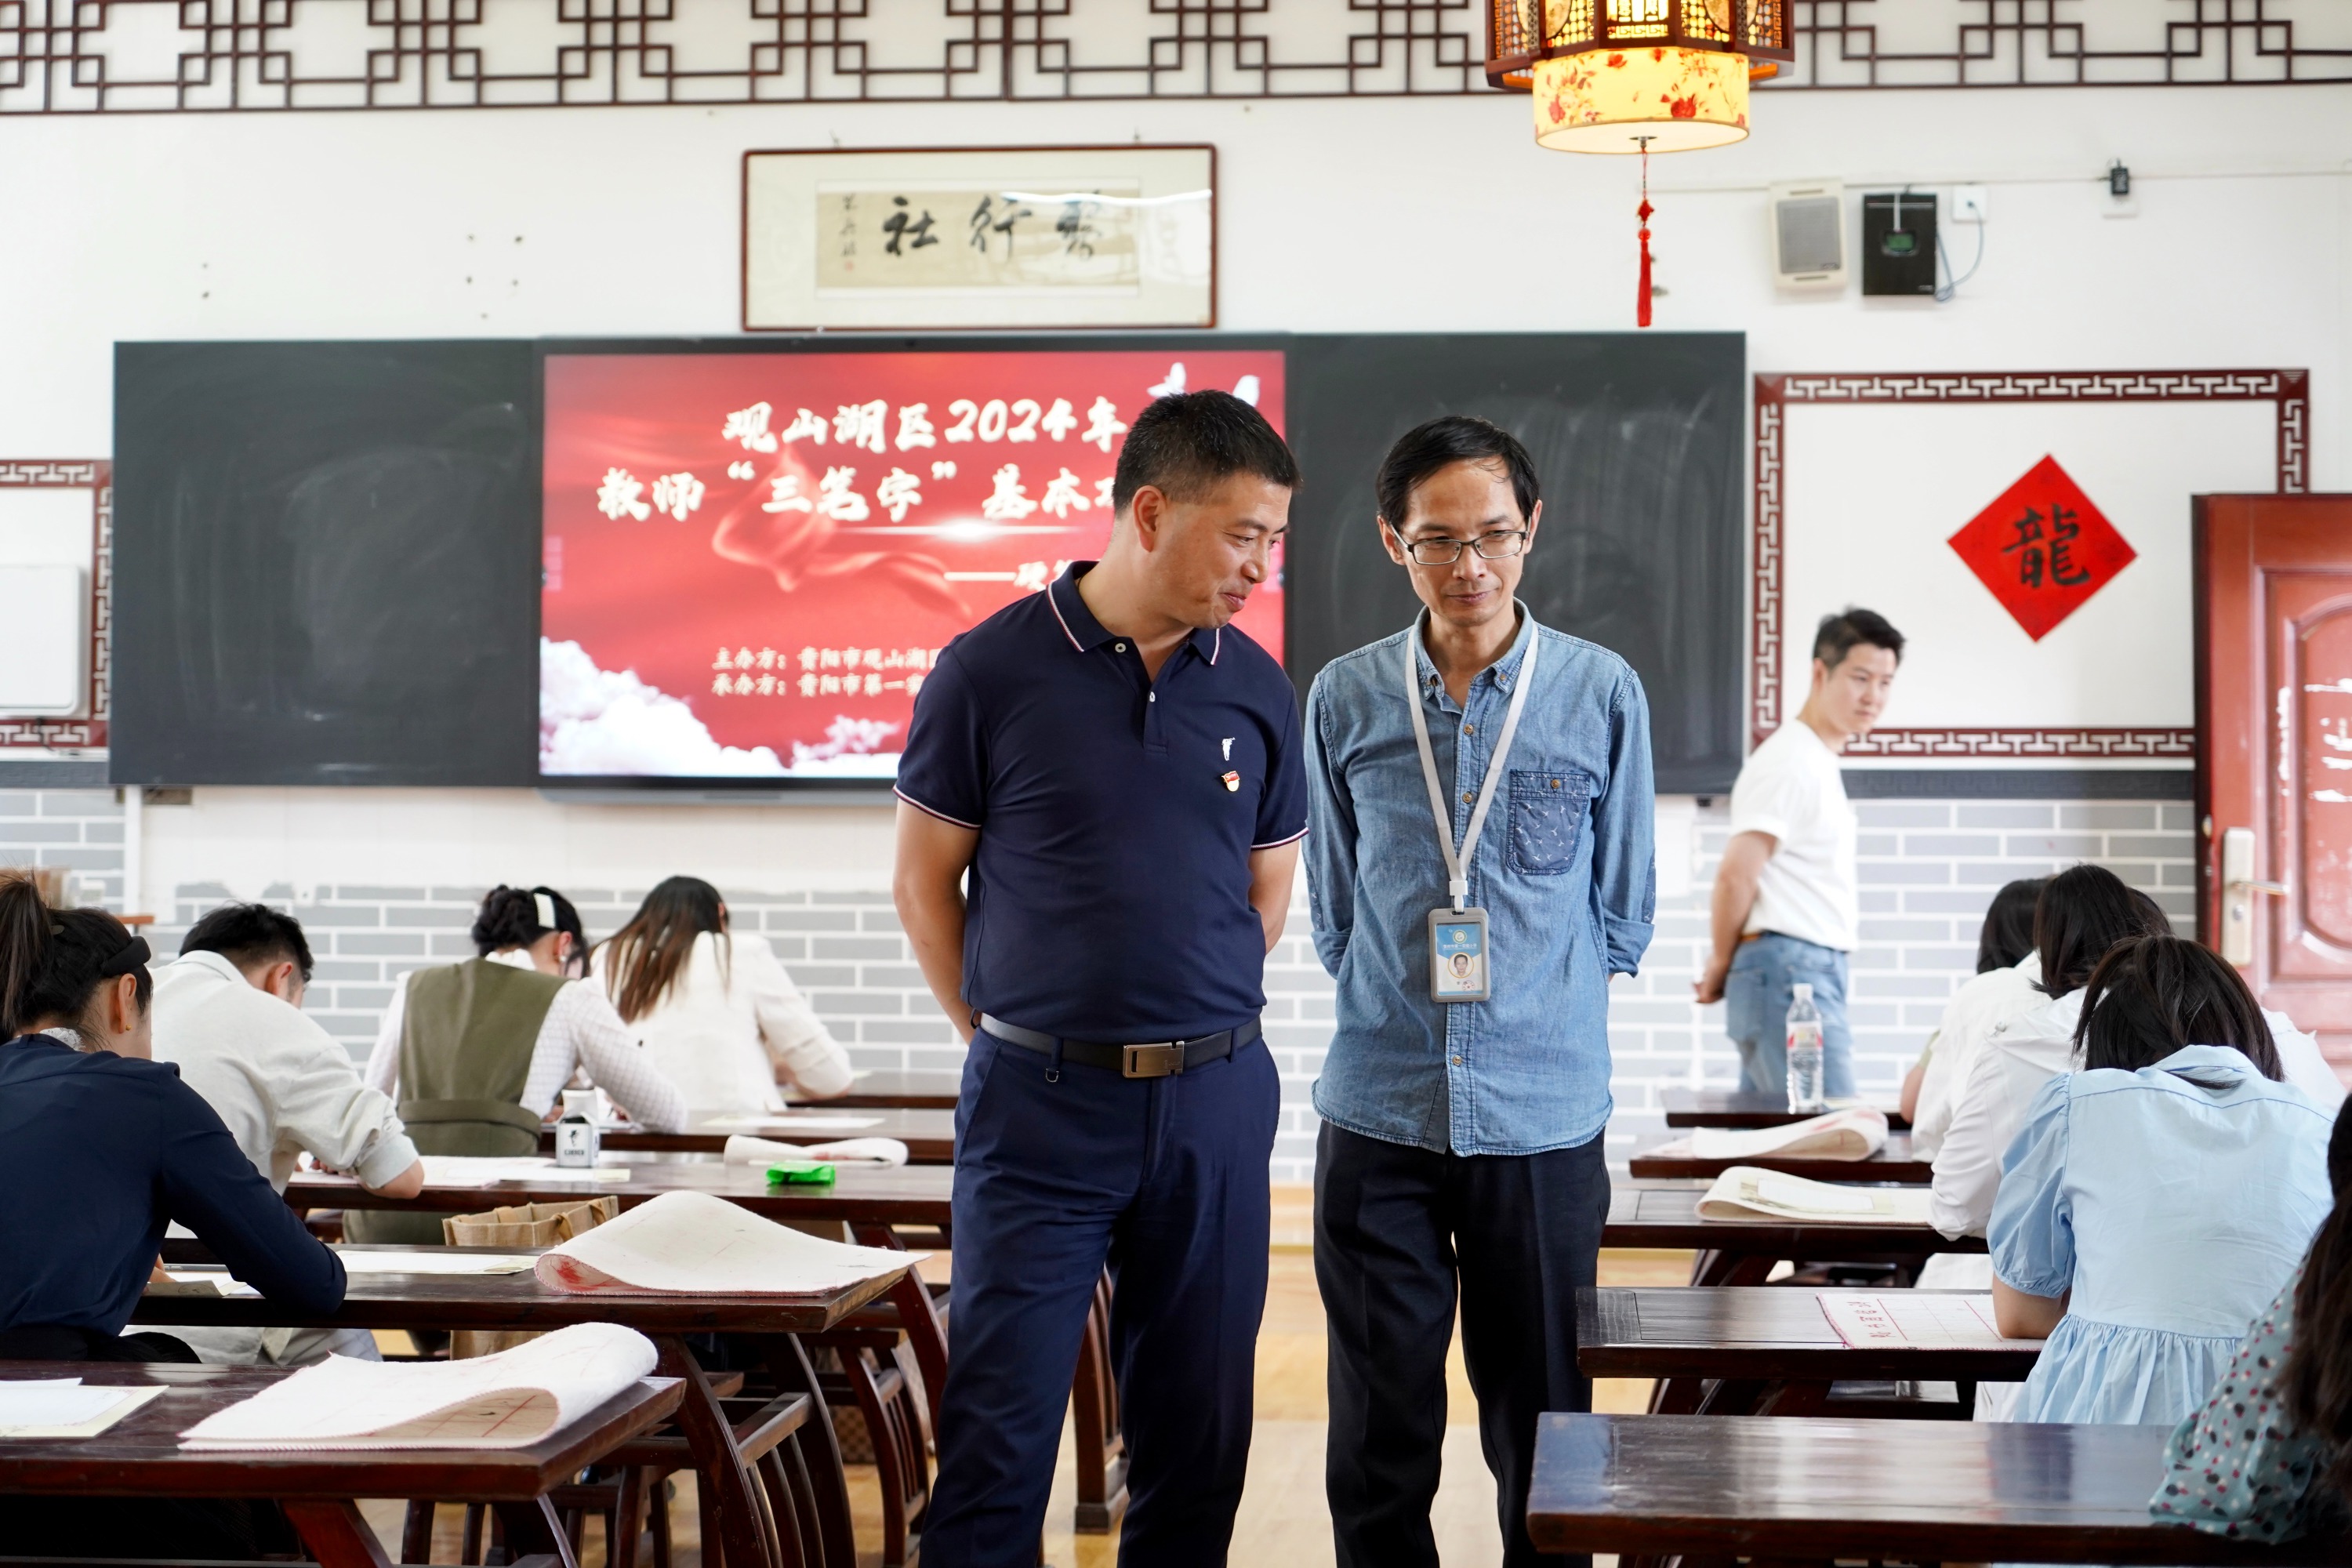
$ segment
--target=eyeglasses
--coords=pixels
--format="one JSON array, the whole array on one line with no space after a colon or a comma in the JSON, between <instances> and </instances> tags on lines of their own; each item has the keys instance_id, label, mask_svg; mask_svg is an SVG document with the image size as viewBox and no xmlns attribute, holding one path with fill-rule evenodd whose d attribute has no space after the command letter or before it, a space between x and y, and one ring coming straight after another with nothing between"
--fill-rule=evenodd
<instances>
[{"instance_id":1,"label":"eyeglasses","mask_svg":"<svg viewBox=\"0 0 2352 1568\"><path fill-rule=\"evenodd\" d=\"M1405 548L1413 561L1424 565L1448 565L1456 563L1465 546L1474 548L1481 559L1493 560L1517 556L1525 550L1528 534L1526 531L1502 531L1486 533L1474 542L1444 537L1423 537L1407 542Z\"/></svg>"}]
</instances>

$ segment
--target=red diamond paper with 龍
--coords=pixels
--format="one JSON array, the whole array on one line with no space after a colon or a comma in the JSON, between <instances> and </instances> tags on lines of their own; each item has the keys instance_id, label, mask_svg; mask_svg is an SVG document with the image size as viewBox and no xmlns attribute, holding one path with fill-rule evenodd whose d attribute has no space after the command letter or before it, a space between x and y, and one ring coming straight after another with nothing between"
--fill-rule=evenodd
<instances>
[{"instance_id":1,"label":"red diamond paper with \u9f8d","mask_svg":"<svg viewBox=\"0 0 2352 1568\"><path fill-rule=\"evenodd\" d=\"M2040 640L2099 591L2136 558L2136 552L2055 460L2046 456L1948 542L2032 638Z\"/></svg>"}]
</instances>

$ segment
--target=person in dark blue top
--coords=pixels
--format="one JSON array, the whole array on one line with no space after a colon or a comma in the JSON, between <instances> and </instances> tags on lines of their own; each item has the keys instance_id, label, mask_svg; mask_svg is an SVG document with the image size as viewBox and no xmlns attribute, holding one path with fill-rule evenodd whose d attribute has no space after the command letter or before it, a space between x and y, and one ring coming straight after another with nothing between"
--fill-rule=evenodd
<instances>
[{"instance_id":1,"label":"person in dark blue top","mask_svg":"<svg viewBox=\"0 0 2352 1568\"><path fill-rule=\"evenodd\" d=\"M1264 957L1282 930L1307 816L1296 693L1276 660L1229 623L1269 574L1298 474L1283 440L1256 409L1222 391L1166 396L1138 414L1117 461L1113 529L1101 562L1082 563L955 639L920 690L898 774L897 905L931 990L969 1049L960 1100L955 1184L956 1293L924 1557L939 1568L1033 1564L1084 1322L1106 1263L1117 1286L1110 1330L1129 1460L1122 1568L1203 1568L1224 1562L1247 1463L1255 1345L1267 1282L1269 1158L1278 1110L1278 1074L1260 1035Z\"/></svg>"},{"instance_id":2,"label":"person in dark blue top","mask_svg":"<svg viewBox=\"0 0 2352 1568\"><path fill-rule=\"evenodd\" d=\"M121 1334L156 1263L168 1224L184 1223L241 1279L304 1312L329 1313L341 1304L346 1280L341 1259L314 1238L241 1152L216 1113L168 1065L150 1061L148 945L103 910L47 909L27 878L0 879L0 1361L196 1361L185 1345L162 1333ZM247 1557L292 1544L274 1508L238 1501L0 1498L0 1539L10 1552L74 1555Z\"/></svg>"}]
</instances>

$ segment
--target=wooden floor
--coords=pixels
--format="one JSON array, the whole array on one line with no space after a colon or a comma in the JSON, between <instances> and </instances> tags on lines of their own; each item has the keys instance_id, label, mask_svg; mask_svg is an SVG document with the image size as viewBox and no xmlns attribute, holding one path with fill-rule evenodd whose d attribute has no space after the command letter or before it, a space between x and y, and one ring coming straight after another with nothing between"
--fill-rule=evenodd
<instances>
[{"instance_id":1,"label":"wooden floor","mask_svg":"<svg viewBox=\"0 0 2352 1568\"><path fill-rule=\"evenodd\" d=\"M1236 1527L1231 1568L1324 1568L1334 1561L1321 1483L1326 1417L1324 1320L1313 1274L1304 1188L1278 1191L1266 1311L1258 1346L1255 1424L1247 1487ZM1480 1454L1473 1400L1462 1365L1458 1340L1448 1366L1448 1423L1442 1480L1432 1520L1445 1568L1486 1568L1500 1562L1494 1488ZM1067 1429L1047 1518L1046 1561L1056 1568L1112 1568L1117 1557L1117 1536L1074 1536L1069 1526L1076 1493ZM1603 1285L1683 1284L1689 1280L1690 1254L1614 1251L1601 1254L1600 1276ZM699 1568L690 1477L681 1476L672 1510L678 1568ZM850 1476L863 1540L878 1540L878 1494L870 1468L855 1467ZM1602 1382L1595 1385L1595 1409L1636 1413L1647 1406L1648 1383ZM433 1560L446 1563L457 1561L457 1510L445 1509ZM366 1504L369 1518L396 1554L400 1504ZM591 1525L581 1568L603 1568L601 1530Z\"/></svg>"}]
</instances>

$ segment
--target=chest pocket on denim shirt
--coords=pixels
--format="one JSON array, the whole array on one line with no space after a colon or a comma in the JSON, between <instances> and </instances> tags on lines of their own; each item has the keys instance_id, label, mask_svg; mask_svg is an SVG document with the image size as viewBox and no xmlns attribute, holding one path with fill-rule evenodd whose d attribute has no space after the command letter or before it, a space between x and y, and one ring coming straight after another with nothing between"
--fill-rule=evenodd
<instances>
[{"instance_id":1,"label":"chest pocket on denim shirt","mask_svg":"<svg viewBox=\"0 0 2352 1568\"><path fill-rule=\"evenodd\" d=\"M1513 770L1510 774L1510 866L1514 870L1535 875L1562 874L1571 869L1588 811L1590 786L1581 775L1572 771Z\"/></svg>"}]
</instances>

